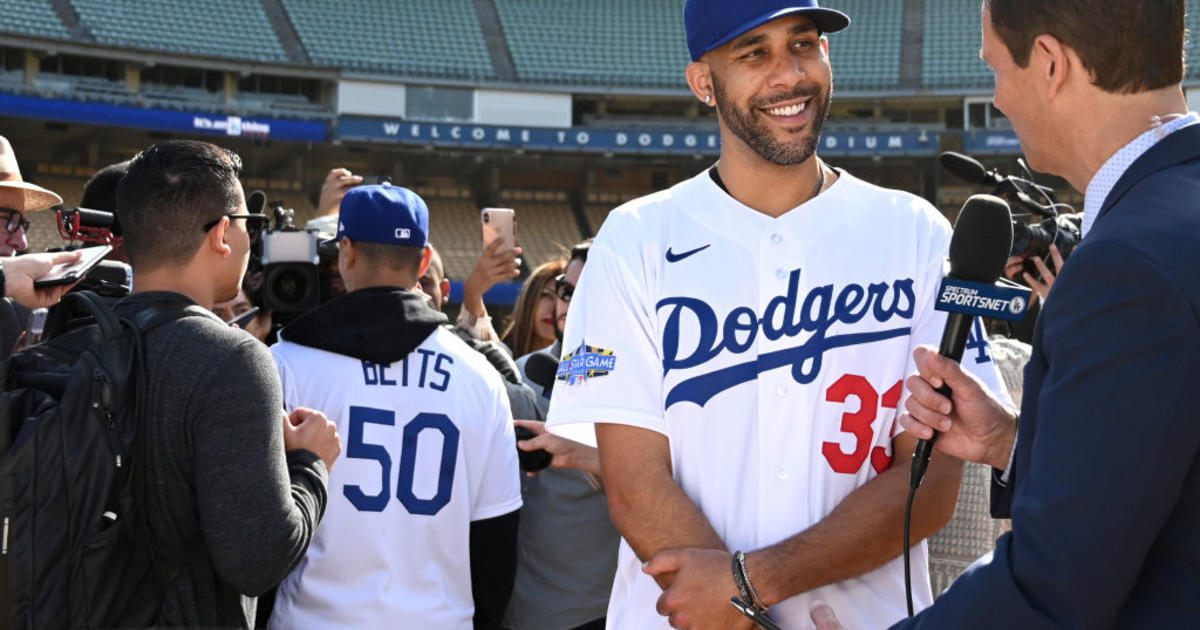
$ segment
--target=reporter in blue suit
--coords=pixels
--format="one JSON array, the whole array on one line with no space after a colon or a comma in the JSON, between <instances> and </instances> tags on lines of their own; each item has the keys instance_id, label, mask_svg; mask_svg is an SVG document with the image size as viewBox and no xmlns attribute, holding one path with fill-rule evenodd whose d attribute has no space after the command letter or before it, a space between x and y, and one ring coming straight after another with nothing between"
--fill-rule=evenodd
<instances>
[{"instance_id":1,"label":"reporter in blue suit","mask_svg":"<svg viewBox=\"0 0 1200 630\"><path fill-rule=\"evenodd\" d=\"M1200 628L1200 331L1200 117L1188 112L1183 90L1184 0L988 0L984 2L982 55L996 77L995 104L1009 116L1034 169L1061 175L1085 195L1084 236L1057 279L1038 321L1020 416L1002 407L956 365L927 350L917 351L918 374L907 381L912 393L902 424L918 437L930 437L932 427L945 432L936 447L955 456L992 464L1008 481L993 488L993 516L1012 516L1013 530L1000 539L992 561L963 576L930 608L892 629L1143 629ZM825 606L813 609L819 630L840 628ZM933 391L943 381L954 389L951 401Z\"/></svg>"}]
</instances>

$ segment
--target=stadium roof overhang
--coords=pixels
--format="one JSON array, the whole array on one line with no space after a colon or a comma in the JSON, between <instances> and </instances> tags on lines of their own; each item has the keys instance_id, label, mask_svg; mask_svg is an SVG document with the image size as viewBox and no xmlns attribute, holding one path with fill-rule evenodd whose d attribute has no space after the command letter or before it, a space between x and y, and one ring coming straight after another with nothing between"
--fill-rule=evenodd
<instances>
[{"instance_id":1,"label":"stadium roof overhang","mask_svg":"<svg viewBox=\"0 0 1200 630\"><path fill-rule=\"evenodd\" d=\"M261 74L276 76L335 81L342 75L338 69L303 65L275 64L236 59L190 55L65 40L42 38L11 34L0 34L0 45L39 51L49 55L67 54L132 63L148 67L162 64L228 72L244 75Z\"/></svg>"}]
</instances>

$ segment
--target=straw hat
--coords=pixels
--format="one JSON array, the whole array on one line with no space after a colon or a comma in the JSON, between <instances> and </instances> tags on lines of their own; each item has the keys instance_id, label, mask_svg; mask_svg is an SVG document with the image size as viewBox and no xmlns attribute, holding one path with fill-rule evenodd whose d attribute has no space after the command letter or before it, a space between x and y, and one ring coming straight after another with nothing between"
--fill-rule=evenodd
<instances>
[{"instance_id":1,"label":"straw hat","mask_svg":"<svg viewBox=\"0 0 1200 630\"><path fill-rule=\"evenodd\" d=\"M63 200L59 195L36 185L23 181L11 144L6 138L0 135L0 207L13 209L25 213L42 210L62 204Z\"/></svg>"}]
</instances>

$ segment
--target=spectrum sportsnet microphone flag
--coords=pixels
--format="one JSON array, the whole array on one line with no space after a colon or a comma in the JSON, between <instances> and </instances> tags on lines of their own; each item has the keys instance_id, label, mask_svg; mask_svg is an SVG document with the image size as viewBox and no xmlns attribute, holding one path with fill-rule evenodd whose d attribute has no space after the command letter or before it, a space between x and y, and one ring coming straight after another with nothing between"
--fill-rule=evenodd
<instances>
[{"instance_id":1,"label":"spectrum sportsnet microphone flag","mask_svg":"<svg viewBox=\"0 0 1200 630\"><path fill-rule=\"evenodd\" d=\"M980 317L1016 321L1024 319L1030 303L1031 289L1004 279L999 280L996 284L985 284L945 276L941 285L935 308L941 311L969 314Z\"/></svg>"}]
</instances>

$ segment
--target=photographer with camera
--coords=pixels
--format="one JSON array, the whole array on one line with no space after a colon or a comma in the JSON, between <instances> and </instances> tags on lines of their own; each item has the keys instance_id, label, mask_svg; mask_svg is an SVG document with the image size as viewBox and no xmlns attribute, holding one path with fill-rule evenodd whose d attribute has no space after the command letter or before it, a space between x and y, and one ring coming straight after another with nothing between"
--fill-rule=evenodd
<instances>
[{"instance_id":1,"label":"photographer with camera","mask_svg":"<svg viewBox=\"0 0 1200 630\"><path fill-rule=\"evenodd\" d=\"M521 503L517 454L508 399L497 371L445 327L446 317L430 308L423 295L412 291L430 263L428 207L418 195L402 187L376 185L353 188L342 198L337 236L339 270L348 293L297 317L280 331L280 342L271 348L283 383L287 408L320 403L349 438L344 460L330 478L336 495L303 563L280 586L270 624L272 628L320 627L335 621L343 627L378 628L400 625L436 629L497 628L510 594L515 567L518 512Z\"/></svg>"}]
</instances>

